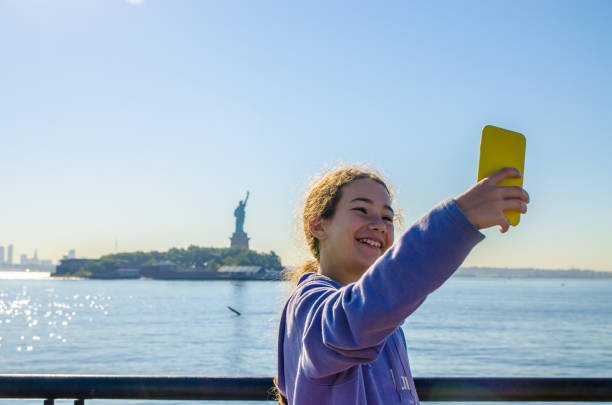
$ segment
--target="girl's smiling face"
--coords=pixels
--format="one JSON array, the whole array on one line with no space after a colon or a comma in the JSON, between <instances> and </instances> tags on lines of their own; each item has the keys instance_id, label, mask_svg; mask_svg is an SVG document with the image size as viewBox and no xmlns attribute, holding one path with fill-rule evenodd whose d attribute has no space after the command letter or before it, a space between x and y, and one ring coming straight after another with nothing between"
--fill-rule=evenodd
<instances>
[{"instance_id":1,"label":"girl's smiling face","mask_svg":"<svg viewBox=\"0 0 612 405\"><path fill-rule=\"evenodd\" d=\"M342 193L332 217L327 219L318 219L311 224L311 230L314 236L319 239L320 249L320 263L321 273L327 275L344 285L358 280L365 271L392 245L394 236L394 214L392 209L389 195L385 187L372 179L366 178L353 181L341 188Z\"/></svg>"}]
</instances>

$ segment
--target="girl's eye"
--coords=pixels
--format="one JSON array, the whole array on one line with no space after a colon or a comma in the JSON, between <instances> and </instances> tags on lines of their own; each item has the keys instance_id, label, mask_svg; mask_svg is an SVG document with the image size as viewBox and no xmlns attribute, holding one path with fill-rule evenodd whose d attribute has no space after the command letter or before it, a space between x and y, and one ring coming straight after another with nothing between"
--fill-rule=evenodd
<instances>
[{"instance_id":1,"label":"girl's eye","mask_svg":"<svg viewBox=\"0 0 612 405\"><path fill-rule=\"evenodd\" d=\"M353 210L362 212L362 213L366 214L367 212L365 208L361 207L355 207L357 208L353 208Z\"/></svg>"},{"instance_id":2,"label":"girl's eye","mask_svg":"<svg viewBox=\"0 0 612 405\"><path fill-rule=\"evenodd\" d=\"M388 216L384 216L383 219L390 222L393 222L393 218L392 218Z\"/></svg>"}]
</instances>

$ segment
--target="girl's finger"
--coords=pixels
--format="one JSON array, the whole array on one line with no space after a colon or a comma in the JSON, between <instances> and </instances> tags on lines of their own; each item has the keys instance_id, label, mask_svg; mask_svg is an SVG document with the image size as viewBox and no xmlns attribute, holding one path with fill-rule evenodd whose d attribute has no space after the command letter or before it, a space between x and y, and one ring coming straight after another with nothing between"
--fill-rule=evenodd
<instances>
[{"instance_id":1,"label":"girl's finger","mask_svg":"<svg viewBox=\"0 0 612 405\"><path fill-rule=\"evenodd\" d=\"M500 222L500 232L503 233L507 232L509 230L510 226L510 224L508 220L505 216L502 215L502 219Z\"/></svg>"},{"instance_id":2,"label":"girl's finger","mask_svg":"<svg viewBox=\"0 0 612 405\"><path fill-rule=\"evenodd\" d=\"M527 211L527 206L523 201L516 199L512 199L510 200L505 200L501 205L503 210L517 211L522 213L526 213Z\"/></svg>"},{"instance_id":3,"label":"girl's finger","mask_svg":"<svg viewBox=\"0 0 612 405\"><path fill-rule=\"evenodd\" d=\"M499 184L499 183L507 178L514 178L521 177L521 173L517 169L509 167L505 167L487 177L491 182L495 184Z\"/></svg>"},{"instance_id":4,"label":"girl's finger","mask_svg":"<svg viewBox=\"0 0 612 405\"><path fill-rule=\"evenodd\" d=\"M501 187L501 193L504 199L519 199L527 203L528 203L530 199L528 194L523 188L516 186L508 186L506 187Z\"/></svg>"}]
</instances>

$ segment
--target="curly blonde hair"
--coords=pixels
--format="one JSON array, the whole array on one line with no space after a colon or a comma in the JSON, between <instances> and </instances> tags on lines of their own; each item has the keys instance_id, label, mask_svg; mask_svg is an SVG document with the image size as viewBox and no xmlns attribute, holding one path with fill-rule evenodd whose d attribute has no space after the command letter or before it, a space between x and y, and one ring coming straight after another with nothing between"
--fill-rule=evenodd
<instances>
[{"instance_id":1,"label":"curly blonde hair","mask_svg":"<svg viewBox=\"0 0 612 405\"><path fill-rule=\"evenodd\" d=\"M380 184L384 187L393 202L394 194L383 175L370 167L352 165L334 168L320 176L314 181L307 194L305 199L303 211L301 215L301 222L305 239L313 258L305 262L299 268L285 272L284 279L296 283L302 275L308 272L317 272L319 268L319 240L309 231L309 224L312 219L319 217L325 219L332 218L342 195L343 187L361 179L370 179ZM401 222L398 214L393 221Z\"/></svg>"}]
</instances>

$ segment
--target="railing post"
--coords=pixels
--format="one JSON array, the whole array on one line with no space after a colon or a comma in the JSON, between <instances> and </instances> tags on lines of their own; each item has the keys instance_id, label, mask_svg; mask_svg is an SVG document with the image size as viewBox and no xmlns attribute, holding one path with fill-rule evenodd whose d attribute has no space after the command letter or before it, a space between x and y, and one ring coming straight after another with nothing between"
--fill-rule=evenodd
<instances>
[{"instance_id":1,"label":"railing post","mask_svg":"<svg viewBox=\"0 0 612 405\"><path fill-rule=\"evenodd\" d=\"M45 399L43 405L54 405L54 399L52 398L48 399Z\"/></svg>"},{"instance_id":2,"label":"railing post","mask_svg":"<svg viewBox=\"0 0 612 405\"><path fill-rule=\"evenodd\" d=\"M74 405L85 405L85 400L83 399L78 399L74 401Z\"/></svg>"}]
</instances>

